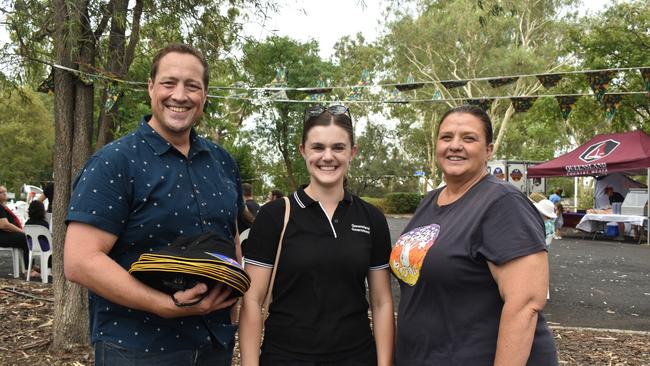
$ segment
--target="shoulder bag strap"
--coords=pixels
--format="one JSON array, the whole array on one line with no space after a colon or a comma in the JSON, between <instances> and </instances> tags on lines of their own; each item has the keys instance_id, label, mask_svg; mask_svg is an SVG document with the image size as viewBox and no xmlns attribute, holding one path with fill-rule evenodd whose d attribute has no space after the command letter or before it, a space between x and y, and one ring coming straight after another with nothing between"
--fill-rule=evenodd
<instances>
[{"instance_id":1,"label":"shoulder bag strap","mask_svg":"<svg viewBox=\"0 0 650 366\"><path fill-rule=\"evenodd\" d=\"M283 198L285 202L285 210L283 226L278 242L278 246L269 284L264 302L264 319L268 316L269 308L272 298L272 291L277 271L282 248L283 241L285 232L289 218L290 212L290 202L289 198L285 196Z\"/></svg>"}]
</instances>

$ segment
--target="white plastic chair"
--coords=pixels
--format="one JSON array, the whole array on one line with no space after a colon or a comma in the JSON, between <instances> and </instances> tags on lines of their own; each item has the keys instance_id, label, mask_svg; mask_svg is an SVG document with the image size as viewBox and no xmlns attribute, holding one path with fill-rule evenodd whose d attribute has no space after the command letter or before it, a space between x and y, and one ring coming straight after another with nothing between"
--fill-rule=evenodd
<instances>
[{"instance_id":1,"label":"white plastic chair","mask_svg":"<svg viewBox=\"0 0 650 366\"><path fill-rule=\"evenodd\" d=\"M48 277L51 272L48 266L48 260L52 253L52 237L50 231L46 228L40 225L25 225L24 230L27 241L28 248L30 249L28 259L28 265L26 279L29 282L32 266L33 256L37 254L40 258L41 278L43 283L48 283Z\"/></svg>"},{"instance_id":2,"label":"white plastic chair","mask_svg":"<svg viewBox=\"0 0 650 366\"><path fill-rule=\"evenodd\" d=\"M0 251L7 251L11 252L12 256L13 277L18 278L22 272L26 271L25 270L22 257L22 250L17 248L10 248L0 247Z\"/></svg>"}]
</instances>

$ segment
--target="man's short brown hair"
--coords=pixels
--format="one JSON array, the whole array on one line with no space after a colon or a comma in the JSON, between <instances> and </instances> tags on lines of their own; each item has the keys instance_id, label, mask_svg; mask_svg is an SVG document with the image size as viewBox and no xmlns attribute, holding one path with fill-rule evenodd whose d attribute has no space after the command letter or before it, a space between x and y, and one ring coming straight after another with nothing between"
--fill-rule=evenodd
<instances>
[{"instance_id":1,"label":"man's short brown hair","mask_svg":"<svg viewBox=\"0 0 650 366\"><path fill-rule=\"evenodd\" d=\"M160 61L164 56L170 53L190 54L194 56L199 59L202 64L204 68L203 77L204 89L207 90L209 81L209 69L208 64L199 51L193 47L185 44L177 43L173 43L168 45L159 51L153 59L150 71L150 78L153 82L155 79Z\"/></svg>"},{"instance_id":2,"label":"man's short brown hair","mask_svg":"<svg viewBox=\"0 0 650 366\"><path fill-rule=\"evenodd\" d=\"M242 187L243 195L246 196L252 196L252 185L248 183L242 183Z\"/></svg>"}]
</instances>

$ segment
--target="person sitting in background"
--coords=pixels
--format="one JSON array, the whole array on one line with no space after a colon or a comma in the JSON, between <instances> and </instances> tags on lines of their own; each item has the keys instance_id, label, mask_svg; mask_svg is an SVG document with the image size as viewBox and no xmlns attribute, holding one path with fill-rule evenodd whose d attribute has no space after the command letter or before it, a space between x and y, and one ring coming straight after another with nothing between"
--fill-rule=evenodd
<instances>
[{"instance_id":1,"label":"person sitting in background","mask_svg":"<svg viewBox=\"0 0 650 366\"><path fill-rule=\"evenodd\" d=\"M48 182L44 188L42 193L37 199L38 201L43 202L47 199L48 201L48 205L45 218L46 221L51 224L52 213L53 205L54 190L54 186L53 182ZM49 227L51 230L51 225Z\"/></svg>"},{"instance_id":2,"label":"person sitting in background","mask_svg":"<svg viewBox=\"0 0 650 366\"><path fill-rule=\"evenodd\" d=\"M46 212L45 207L42 201L38 200L33 200L30 204L28 210L28 219L25 223L25 225L39 225L44 227L50 230L50 225L46 219ZM30 275L30 279L36 279L40 278L40 268L37 266L32 266L32 271ZM52 259L51 255L48 261L48 265L51 267L52 263Z\"/></svg>"},{"instance_id":3,"label":"person sitting in background","mask_svg":"<svg viewBox=\"0 0 650 366\"><path fill-rule=\"evenodd\" d=\"M49 224L46 218L46 213L44 204L39 200L35 200L30 203L28 210L28 214L29 218L25 223L25 225L40 225L45 227L49 229Z\"/></svg>"},{"instance_id":4,"label":"person sitting in background","mask_svg":"<svg viewBox=\"0 0 650 366\"><path fill-rule=\"evenodd\" d=\"M22 250L24 266L24 268L28 268L28 258L29 250L27 246L25 235L19 218L6 206L7 202L7 190L5 186L0 186L0 247L9 248L17 248Z\"/></svg>"}]
</instances>

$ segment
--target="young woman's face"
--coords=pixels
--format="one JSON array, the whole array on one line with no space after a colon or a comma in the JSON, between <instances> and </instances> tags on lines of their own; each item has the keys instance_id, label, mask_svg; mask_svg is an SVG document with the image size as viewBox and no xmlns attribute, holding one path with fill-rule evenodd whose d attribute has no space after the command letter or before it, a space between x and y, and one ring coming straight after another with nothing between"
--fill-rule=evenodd
<instances>
[{"instance_id":1,"label":"young woman's face","mask_svg":"<svg viewBox=\"0 0 650 366\"><path fill-rule=\"evenodd\" d=\"M349 163L356 153L357 147L351 145L350 137L344 129L338 126L332 124L327 126L314 126L308 131L305 143L300 146L300 151L306 163L307 168L310 175L310 183L325 186L329 186L342 185L344 177L349 167Z\"/></svg>"},{"instance_id":2,"label":"young woman's face","mask_svg":"<svg viewBox=\"0 0 650 366\"><path fill-rule=\"evenodd\" d=\"M481 175L485 172L487 163L492 155L493 144L487 144L483 123L475 116L465 113L452 113L445 118L439 126L438 137L436 144L436 160L447 181L454 180L462 182L468 181Z\"/></svg>"}]
</instances>

